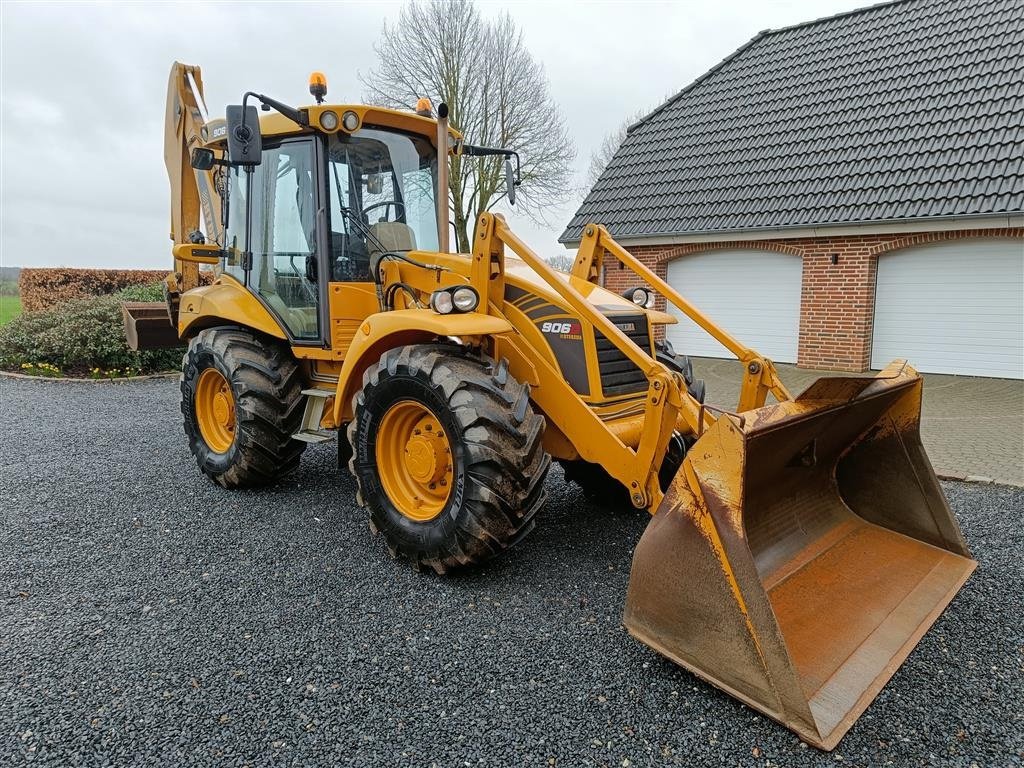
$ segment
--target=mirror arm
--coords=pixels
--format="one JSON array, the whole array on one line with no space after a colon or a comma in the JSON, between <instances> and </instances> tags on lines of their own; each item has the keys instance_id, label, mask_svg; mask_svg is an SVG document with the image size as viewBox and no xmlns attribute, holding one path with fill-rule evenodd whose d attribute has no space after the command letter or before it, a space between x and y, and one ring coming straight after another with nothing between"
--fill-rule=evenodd
<instances>
[{"instance_id":1,"label":"mirror arm","mask_svg":"<svg viewBox=\"0 0 1024 768\"><path fill-rule=\"evenodd\" d=\"M270 97L254 92L249 91L244 94L243 99L243 112L248 98L250 95L257 99L263 104L274 109L300 126L309 127L309 118L307 112L289 106Z\"/></svg>"}]
</instances>

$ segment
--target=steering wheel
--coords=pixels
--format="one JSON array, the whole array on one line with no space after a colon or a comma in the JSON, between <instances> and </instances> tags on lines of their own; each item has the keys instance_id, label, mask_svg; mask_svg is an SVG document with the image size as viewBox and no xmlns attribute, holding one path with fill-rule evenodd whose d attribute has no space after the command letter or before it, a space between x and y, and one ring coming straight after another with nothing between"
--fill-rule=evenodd
<instances>
[{"instance_id":1,"label":"steering wheel","mask_svg":"<svg viewBox=\"0 0 1024 768\"><path fill-rule=\"evenodd\" d=\"M385 218L387 214L387 207L394 206L396 211L395 214L396 219L400 218L399 209L401 209L401 216L405 216L405 204L398 200L386 200L363 208L362 213L368 222L369 220L368 215L370 211L383 207L385 208Z\"/></svg>"}]
</instances>

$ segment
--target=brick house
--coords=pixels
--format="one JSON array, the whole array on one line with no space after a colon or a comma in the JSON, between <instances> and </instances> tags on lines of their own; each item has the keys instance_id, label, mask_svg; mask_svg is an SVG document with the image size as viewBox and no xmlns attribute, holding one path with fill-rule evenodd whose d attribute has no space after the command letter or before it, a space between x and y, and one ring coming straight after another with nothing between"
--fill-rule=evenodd
<instances>
[{"instance_id":1,"label":"brick house","mask_svg":"<svg viewBox=\"0 0 1024 768\"><path fill-rule=\"evenodd\" d=\"M760 34L633 126L559 240L575 247L585 222L602 222L618 240L724 326L773 360L809 367L863 372L904 356L921 371L1024 379L1024 55L1024 5L1018 0L901 0ZM725 357L724 350L684 317L666 332L678 350L697 356ZM617 291L636 283L613 258L603 268L603 284Z\"/></svg>"}]
</instances>

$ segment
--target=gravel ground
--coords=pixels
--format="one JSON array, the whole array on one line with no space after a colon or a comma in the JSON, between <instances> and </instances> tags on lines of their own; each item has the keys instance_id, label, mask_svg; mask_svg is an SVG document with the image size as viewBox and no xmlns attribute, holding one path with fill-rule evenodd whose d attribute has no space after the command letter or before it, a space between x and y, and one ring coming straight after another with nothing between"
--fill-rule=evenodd
<instances>
[{"instance_id":1,"label":"gravel ground","mask_svg":"<svg viewBox=\"0 0 1024 768\"><path fill-rule=\"evenodd\" d=\"M298 474L271 491L227 493L201 477L191 462L179 423L176 381L121 384L48 383L4 379L0 381L0 499L0 763L69 765L316 764L375 766L576 765L1020 765L1024 751L1022 703L1024 491L1006 487L951 484L945 486L981 568L833 754L805 747L791 734L631 640L619 623L633 547L646 516L591 507L552 471L549 500L534 534L507 556L474 573L441 579L392 562L353 502L353 481L337 471L332 444L308 451Z\"/></svg>"}]
</instances>

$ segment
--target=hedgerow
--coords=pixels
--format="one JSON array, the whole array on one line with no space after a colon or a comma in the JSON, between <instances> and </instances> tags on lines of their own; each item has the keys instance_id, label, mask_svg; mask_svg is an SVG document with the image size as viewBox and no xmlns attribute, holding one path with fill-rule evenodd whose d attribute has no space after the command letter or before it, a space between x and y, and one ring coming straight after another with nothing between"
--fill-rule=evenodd
<instances>
[{"instance_id":1,"label":"hedgerow","mask_svg":"<svg viewBox=\"0 0 1024 768\"><path fill-rule=\"evenodd\" d=\"M163 279L168 271L146 270L120 270L53 268L25 268L20 271L18 286L24 312L31 312L59 306L71 300L88 296L112 295L131 286L152 283Z\"/></svg>"},{"instance_id":2,"label":"hedgerow","mask_svg":"<svg viewBox=\"0 0 1024 768\"><path fill-rule=\"evenodd\" d=\"M136 352L129 349L124 334L121 304L126 301L163 301L161 283L128 287L112 295L81 298L47 310L25 313L0 329L0 367L17 371L25 364L33 365L44 364L55 366L64 374L87 376L96 369L148 373L180 368L184 347Z\"/></svg>"}]
</instances>

